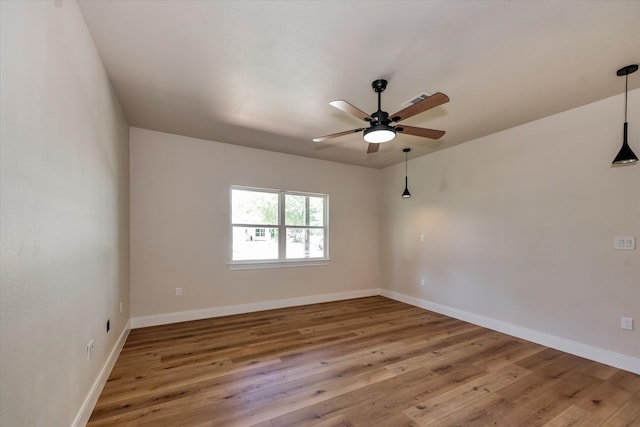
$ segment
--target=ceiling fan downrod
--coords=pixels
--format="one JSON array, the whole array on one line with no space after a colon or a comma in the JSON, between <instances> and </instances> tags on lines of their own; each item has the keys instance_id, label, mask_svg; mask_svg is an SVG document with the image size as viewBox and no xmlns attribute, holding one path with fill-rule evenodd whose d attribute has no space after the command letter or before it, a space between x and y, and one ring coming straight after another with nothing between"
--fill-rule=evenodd
<instances>
[{"instance_id":1,"label":"ceiling fan downrod","mask_svg":"<svg viewBox=\"0 0 640 427\"><path fill-rule=\"evenodd\" d=\"M390 122L388 119L388 113L381 110L381 93L387 88L388 81L384 79L379 79L372 82L372 87L374 91L378 94L378 108L376 112L370 115L375 120L377 124L389 124Z\"/></svg>"}]
</instances>

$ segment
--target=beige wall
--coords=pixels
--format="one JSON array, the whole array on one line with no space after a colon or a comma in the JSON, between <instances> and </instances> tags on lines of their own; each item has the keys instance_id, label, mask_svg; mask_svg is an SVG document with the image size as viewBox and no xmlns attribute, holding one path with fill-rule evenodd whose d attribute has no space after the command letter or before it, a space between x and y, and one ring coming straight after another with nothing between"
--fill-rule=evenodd
<instances>
[{"instance_id":1,"label":"beige wall","mask_svg":"<svg viewBox=\"0 0 640 427\"><path fill-rule=\"evenodd\" d=\"M382 248L383 286L389 290L454 309L636 358L640 358L640 251L614 251L614 236L640 236L640 165L612 168L611 161L621 146L624 103L623 94L453 147L409 162L409 185L413 198L406 200L400 198L403 186L404 164L384 170L385 184ZM640 154L640 89L629 93L629 113L631 141L636 153ZM634 317L636 324L635 332L621 331L619 319L622 315Z\"/></svg>"},{"instance_id":2,"label":"beige wall","mask_svg":"<svg viewBox=\"0 0 640 427\"><path fill-rule=\"evenodd\" d=\"M128 320L128 128L76 3L68 1L1 1L1 71L1 241L0 358L0 425L8 427L71 425ZM85 351L91 337L95 340L94 358L88 363ZM106 321L111 318L111 332L106 333ZM119 301L124 302L124 313L119 313Z\"/></svg>"},{"instance_id":3,"label":"beige wall","mask_svg":"<svg viewBox=\"0 0 640 427\"><path fill-rule=\"evenodd\" d=\"M209 141L132 128L130 132L131 149L131 279L132 317L153 315L376 288L380 287L379 252L379 183L380 171ZM330 218L330 264L325 266L231 271L226 267L230 257L230 216L229 205L231 185L236 185L324 193L329 194ZM176 298L175 287L183 287L183 296Z\"/></svg>"}]
</instances>

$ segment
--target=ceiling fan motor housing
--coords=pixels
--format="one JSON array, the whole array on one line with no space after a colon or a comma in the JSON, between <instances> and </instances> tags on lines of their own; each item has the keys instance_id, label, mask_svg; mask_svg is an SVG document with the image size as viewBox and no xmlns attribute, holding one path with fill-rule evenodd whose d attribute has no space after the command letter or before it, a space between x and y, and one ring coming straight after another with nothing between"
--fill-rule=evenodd
<instances>
[{"instance_id":1,"label":"ceiling fan motor housing","mask_svg":"<svg viewBox=\"0 0 640 427\"><path fill-rule=\"evenodd\" d=\"M373 119L372 123L375 124L388 124L392 121L389 120L389 115L388 113L384 111L379 110L371 114L371 116Z\"/></svg>"}]
</instances>

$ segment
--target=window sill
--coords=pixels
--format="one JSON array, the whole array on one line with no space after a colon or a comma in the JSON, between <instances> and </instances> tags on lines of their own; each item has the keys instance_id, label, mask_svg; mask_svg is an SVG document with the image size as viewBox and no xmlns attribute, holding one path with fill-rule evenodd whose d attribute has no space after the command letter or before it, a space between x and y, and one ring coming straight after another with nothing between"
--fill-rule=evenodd
<instances>
[{"instance_id":1,"label":"window sill","mask_svg":"<svg viewBox=\"0 0 640 427\"><path fill-rule=\"evenodd\" d=\"M302 260L298 259L294 260L278 261L239 261L226 263L229 270L265 269L272 268L308 267L329 265L330 259L328 258L321 258L323 259Z\"/></svg>"}]
</instances>

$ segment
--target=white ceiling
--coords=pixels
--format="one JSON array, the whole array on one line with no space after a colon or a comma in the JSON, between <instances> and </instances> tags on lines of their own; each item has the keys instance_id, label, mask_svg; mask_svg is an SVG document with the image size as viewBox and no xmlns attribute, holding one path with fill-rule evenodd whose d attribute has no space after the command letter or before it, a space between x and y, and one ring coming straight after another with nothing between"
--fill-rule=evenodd
<instances>
[{"instance_id":1,"label":"white ceiling","mask_svg":"<svg viewBox=\"0 0 640 427\"><path fill-rule=\"evenodd\" d=\"M112 1L79 0L80 7L131 126L293 154L377 168L404 161L403 147L412 147L411 157L419 156L623 92L625 80L614 73L619 67L640 62L640 1L452 1L318 1L124 0ZM365 126L362 122L328 105L331 100L344 99L370 114L377 109L377 99L370 82L381 77L390 81L382 97L382 109L392 113L402 108L401 104L421 92L444 92L452 101L407 120L406 124L448 131L438 142L402 134L381 147L379 153L367 155L361 133L315 144L311 138ZM640 73L629 76L629 88L640 88Z\"/></svg>"}]
</instances>

